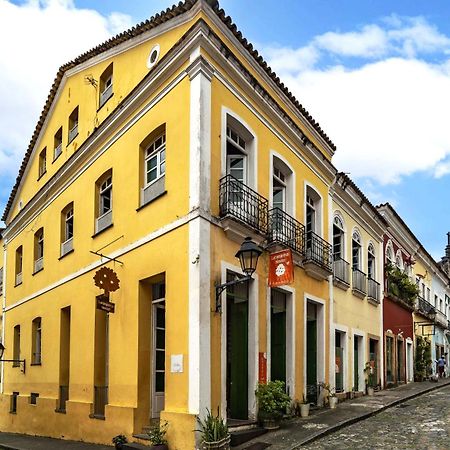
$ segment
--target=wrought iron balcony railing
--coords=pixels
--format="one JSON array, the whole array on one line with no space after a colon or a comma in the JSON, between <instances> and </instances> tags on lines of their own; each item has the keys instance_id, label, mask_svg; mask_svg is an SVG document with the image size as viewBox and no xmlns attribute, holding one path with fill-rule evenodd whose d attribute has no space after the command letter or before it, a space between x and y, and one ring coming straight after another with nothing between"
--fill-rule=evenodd
<instances>
[{"instance_id":1,"label":"wrought iron balcony railing","mask_svg":"<svg viewBox=\"0 0 450 450\"><path fill-rule=\"evenodd\" d=\"M287 246L298 253L304 255L304 225L299 222L281 209L277 207L270 210L268 214L269 219L268 224L268 239L269 243L279 243Z\"/></svg>"},{"instance_id":2,"label":"wrought iron balcony railing","mask_svg":"<svg viewBox=\"0 0 450 450\"><path fill-rule=\"evenodd\" d=\"M366 274L360 270L356 268L352 268L352 287L353 289L365 294L367 293L366 280Z\"/></svg>"},{"instance_id":3,"label":"wrought iron balcony railing","mask_svg":"<svg viewBox=\"0 0 450 450\"><path fill-rule=\"evenodd\" d=\"M373 299L374 300L379 303L380 301L380 297L379 293L380 291L379 286L380 288L380 283L369 277L367 283L368 291L367 293L369 298Z\"/></svg>"},{"instance_id":4,"label":"wrought iron balcony railing","mask_svg":"<svg viewBox=\"0 0 450 450\"><path fill-rule=\"evenodd\" d=\"M333 262L333 274L334 278L348 285L350 284L349 267L350 267L349 263L340 257L339 256L335 256Z\"/></svg>"},{"instance_id":5,"label":"wrought iron balcony railing","mask_svg":"<svg viewBox=\"0 0 450 450\"><path fill-rule=\"evenodd\" d=\"M423 298L424 297L418 296L416 302L416 309L421 313L427 315L435 315L436 311L434 306Z\"/></svg>"},{"instance_id":6,"label":"wrought iron balcony railing","mask_svg":"<svg viewBox=\"0 0 450 450\"><path fill-rule=\"evenodd\" d=\"M268 216L268 200L237 179L230 175L226 175L220 180L219 203L221 217L230 216L258 231L264 234L268 233L268 226L267 222Z\"/></svg>"},{"instance_id":7,"label":"wrought iron balcony railing","mask_svg":"<svg viewBox=\"0 0 450 450\"><path fill-rule=\"evenodd\" d=\"M332 248L331 244L330 244L315 233L311 231L307 231L305 234L305 262L312 262L320 266L330 272L330 275L332 272Z\"/></svg>"}]
</instances>

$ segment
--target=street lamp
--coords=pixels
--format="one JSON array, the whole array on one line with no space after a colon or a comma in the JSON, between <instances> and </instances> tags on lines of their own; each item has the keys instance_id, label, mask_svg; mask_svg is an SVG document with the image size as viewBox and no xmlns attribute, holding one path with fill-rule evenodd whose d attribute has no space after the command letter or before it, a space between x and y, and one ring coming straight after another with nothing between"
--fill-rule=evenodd
<instances>
[{"instance_id":1,"label":"street lamp","mask_svg":"<svg viewBox=\"0 0 450 450\"><path fill-rule=\"evenodd\" d=\"M25 368L26 366L25 359L22 360L18 359L3 359L3 355L5 350L4 344L0 343L0 362L7 362L18 363L21 367L22 374L23 373L25 373Z\"/></svg>"},{"instance_id":2,"label":"street lamp","mask_svg":"<svg viewBox=\"0 0 450 450\"><path fill-rule=\"evenodd\" d=\"M221 294L229 287L249 281L256 269L259 256L262 254L262 249L247 236L235 256L239 259L242 272L246 274L246 276L216 286L216 305L215 312L221 312Z\"/></svg>"}]
</instances>

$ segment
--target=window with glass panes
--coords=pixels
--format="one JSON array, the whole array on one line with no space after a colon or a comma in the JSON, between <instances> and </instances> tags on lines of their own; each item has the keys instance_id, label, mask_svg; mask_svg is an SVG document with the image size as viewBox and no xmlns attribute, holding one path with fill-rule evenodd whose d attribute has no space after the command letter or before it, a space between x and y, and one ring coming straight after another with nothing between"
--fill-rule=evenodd
<instances>
[{"instance_id":1,"label":"window with glass panes","mask_svg":"<svg viewBox=\"0 0 450 450\"><path fill-rule=\"evenodd\" d=\"M153 306L153 340L154 344L153 348L154 368L154 389L156 393L161 393L165 391L165 336L166 332L165 311L165 283L158 283L153 285L153 298L152 302Z\"/></svg>"},{"instance_id":2,"label":"window with glass panes","mask_svg":"<svg viewBox=\"0 0 450 450\"><path fill-rule=\"evenodd\" d=\"M285 211L286 186L286 178L282 171L276 167L274 167L273 172L273 208L278 208Z\"/></svg>"},{"instance_id":3,"label":"window with glass panes","mask_svg":"<svg viewBox=\"0 0 450 450\"><path fill-rule=\"evenodd\" d=\"M368 250L368 278L374 280L375 278L375 250L373 245L369 243Z\"/></svg>"},{"instance_id":4,"label":"window with glass panes","mask_svg":"<svg viewBox=\"0 0 450 450\"><path fill-rule=\"evenodd\" d=\"M41 228L36 234L36 255L35 260L42 258L44 255L44 230Z\"/></svg>"},{"instance_id":5,"label":"window with glass panes","mask_svg":"<svg viewBox=\"0 0 450 450\"><path fill-rule=\"evenodd\" d=\"M65 217L65 242L73 237L73 227L74 221L73 208L71 208L66 212Z\"/></svg>"},{"instance_id":6,"label":"window with glass panes","mask_svg":"<svg viewBox=\"0 0 450 450\"><path fill-rule=\"evenodd\" d=\"M145 179L146 185L148 185L165 175L165 161L166 141L166 137L164 133L150 144L145 153Z\"/></svg>"},{"instance_id":7,"label":"window with glass panes","mask_svg":"<svg viewBox=\"0 0 450 450\"><path fill-rule=\"evenodd\" d=\"M99 214L100 216L109 212L112 208L112 177L110 176L100 185L99 194Z\"/></svg>"},{"instance_id":8,"label":"window with glass panes","mask_svg":"<svg viewBox=\"0 0 450 450\"><path fill-rule=\"evenodd\" d=\"M344 229L342 221L339 216L335 216L333 222L333 256L335 260L344 259Z\"/></svg>"},{"instance_id":9,"label":"window with glass panes","mask_svg":"<svg viewBox=\"0 0 450 450\"><path fill-rule=\"evenodd\" d=\"M235 178L244 184L247 182L246 178L247 174L246 161L246 142L236 131L229 127L227 127L227 173Z\"/></svg>"},{"instance_id":10,"label":"window with glass panes","mask_svg":"<svg viewBox=\"0 0 450 450\"><path fill-rule=\"evenodd\" d=\"M355 269L360 269L361 259L361 239L358 233L354 232L352 236L352 268Z\"/></svg>"}]
</instances>

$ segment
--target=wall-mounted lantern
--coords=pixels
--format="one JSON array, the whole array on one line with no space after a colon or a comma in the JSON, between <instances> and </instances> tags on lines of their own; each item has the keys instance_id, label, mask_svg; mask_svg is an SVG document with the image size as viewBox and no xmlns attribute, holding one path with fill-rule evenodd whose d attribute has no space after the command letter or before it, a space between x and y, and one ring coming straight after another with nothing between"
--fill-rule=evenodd
<instances>
[{"instance_id":1,"label":"wall-mounted lantern","mask_svg":"<svg viewBox=\"0 0 450 450\"><path fill-rule=\"evenodd\" d=\"M239 259L242 272L246 274L246 276L216 286L216 306L215 311L221 313L221 294L229 287L249 281L256 269L259 256L263 253L262 249L247 236L235 256Z\"/></svg>"},{"instance_id":2,"label":"wall-mounted lantern","mask_svg":"<svg viewBox=\"0 0 450 450\"><path fill-rule=\"evenodd\" d=\"M3 355L5 350L4 344L0 343L0 362L10 362L15 363L20 365L22 373L25 373L26 363L24 358L23 360L17 359L3 359Z\"/></svg>"}]
</instances>

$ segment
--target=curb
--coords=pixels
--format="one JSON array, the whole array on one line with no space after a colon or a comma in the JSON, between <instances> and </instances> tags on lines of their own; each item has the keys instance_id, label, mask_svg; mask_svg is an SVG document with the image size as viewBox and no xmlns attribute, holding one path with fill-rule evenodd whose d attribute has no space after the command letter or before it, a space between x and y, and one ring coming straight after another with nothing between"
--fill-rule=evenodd
<instances>
[{"instance_id":1,"label":"curb","mask_svg":"<svg viewBox=\"0 0 450 450\"><path fill-rule=\"evenodd\" d=\"M311 443L328 435L353 424L362 421L378 414L392 407L394 407L409 400L413 399L438 389L444 388L450 386L450 382L440 385L436 385L419 392L414 393L403 398L398 399L384 405L376 410L361 414L361 415L338 423L317 433L316 435L306 438L302 442L295 444L295 446L290 448L290 450L297 450L303 446Z\"/></svg>"}]
</instances>

